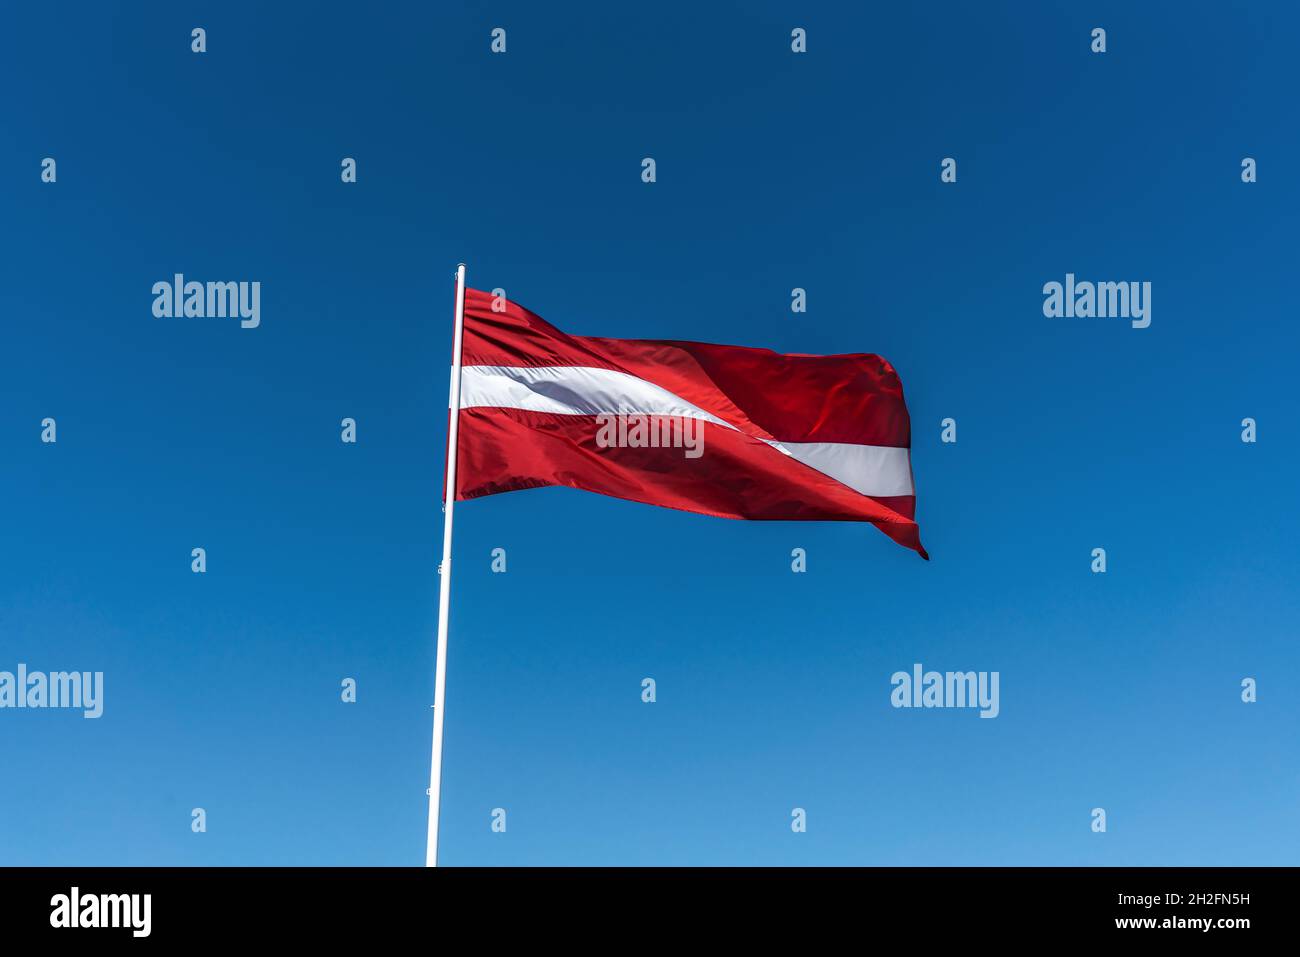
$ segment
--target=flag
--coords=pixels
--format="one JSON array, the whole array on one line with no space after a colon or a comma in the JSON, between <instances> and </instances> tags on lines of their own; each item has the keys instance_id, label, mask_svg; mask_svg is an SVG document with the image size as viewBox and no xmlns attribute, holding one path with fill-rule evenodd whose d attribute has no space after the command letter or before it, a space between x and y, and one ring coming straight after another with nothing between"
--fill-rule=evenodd
<instances>
[{"instance_id":1,"label":"flag","mask_svg":"<svg viewBox=\"0 0 1300 957\"><path fill-rule=\"evenodd\" d=\"M764 349L683 341L616 339L567 335L519 305L481 290L465 289L456 499L461 500L527 488L565 486L658 506L733 519L866 521L927 559L915 520L915 495L910 458L910 424L900 381L893 367L879 355L783 355Z\"/></svg>"}]
</instances>

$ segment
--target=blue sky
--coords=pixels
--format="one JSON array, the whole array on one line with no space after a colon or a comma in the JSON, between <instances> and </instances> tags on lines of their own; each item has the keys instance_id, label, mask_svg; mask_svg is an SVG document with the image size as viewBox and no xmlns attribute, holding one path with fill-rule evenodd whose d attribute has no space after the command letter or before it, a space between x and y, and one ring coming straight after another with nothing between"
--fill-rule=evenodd
<instances>
[{"instance_id":1,"label":"blue sky","mask_svg":"<svg viewBox=\"0 0 1300 957\"><path fill-rule=\"evenodd\" d=\"M242 2L25 5L2 14L0 74L9 93L0 157L5 335L0 355L0 669L104 671L105 713L0 710L0 864L422 864L441 522L439 506L454 264L572 334L709 340L807 353L878 352L897 367L909 401L925 563L865 524L725 522L554 488L475 500L459 509L448 685L442 857L445 864L1296 864L1299 597L1295 430L1295 12L1280 4L1094 3L890 6L767 4L478 4L272 5ZM1002 713L892 709L890 675L917 662L938 670L999 671ZM196 280L260 280L262 323L153 318L151 285L179 271ZM1043 317L1042 286L1066 276L1152 282L1152 324ZM1241 703L1241 678L1258 679L1259 702ZM340 183L342 157L358 160L358 183ZM339 442L342 417L357 419L358 443ZM1092 548L1108 550L1107 574L1089 572ZM958 182L940 183L941 158L958 160ZM808 313L789 311L794 286L808 289ZM488 53L495 26L507 29L507 54ZM207 549L208 572L190 573L191 548ZM790 53L793 27L808 30L808 53ZM940 443L942 418L957 419L958 443ZM1094 26L1107 28L1107 53L1088 50ZM808 573L790 572L791 548L807 550ZM1259 182L1240 182L1245 156L1258 159ZM1258 443L1239 441L1245 416L1258 420ZM206 28L208 53L190 52L193 27ZM1091 832L1091 808L1107 809L1108 832ZM57 444L39 441L44 417L57 419ZM357 703L340 702L342 678L357 679ZM508 573L490 572L494 547L507 549ZM791 833L793 807L807 809L808 832ZM658 182L640 182L644 156L656 158ZM39 181L45 156L57 159L57 183ZM207 810L207 833L190 832L194 807ZM494 807L508 811L507 833L490 831Z\"/></svg>"}]
</instances>

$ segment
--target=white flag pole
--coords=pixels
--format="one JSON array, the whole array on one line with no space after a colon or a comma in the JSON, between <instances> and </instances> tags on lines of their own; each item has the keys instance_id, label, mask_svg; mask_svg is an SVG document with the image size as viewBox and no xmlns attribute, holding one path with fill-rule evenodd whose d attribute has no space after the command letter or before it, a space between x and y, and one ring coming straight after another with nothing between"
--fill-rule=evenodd
<instances>
[{"instance_id":1,"label":"white flag pole","mask_svg":"<svg viewBox=\"0 0 1300 957\"><path fill-rule=\"evenodd\" d=\"M455 314L450 390L442 562L439 567L440 581L434 702L434 712L426 859L426 867L437 867L437 860L445 691L451 572L452 533L457 476L457 450L461 384L461 360L463 333L466 265L458 264L456 275Z\"/></svg>"}]
</instances>

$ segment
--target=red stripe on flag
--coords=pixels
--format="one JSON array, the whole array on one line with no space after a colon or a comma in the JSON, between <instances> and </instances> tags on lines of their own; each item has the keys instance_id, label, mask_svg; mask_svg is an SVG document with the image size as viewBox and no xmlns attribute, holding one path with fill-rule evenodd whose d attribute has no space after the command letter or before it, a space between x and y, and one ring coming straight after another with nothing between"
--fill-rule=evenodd
<instances>
[{"instance_id":1,"label":"red stripe on flag","mask_svg":"<svg viewBox=\"0 0 1300 957\"><path fill-rule=\"evenodd\" d=\"M516 303L501 301L504 312L492 312L493 296L470 288L466 291L463 363L467 365L513 366L570 366L593 367L625 372L658 384L695 405L755 435L791 442L828 442L910 447L910 424L899 379L893 367L880 356L868 354L825 356L783 355L765 349L684 341L616 339L567 335Z\"/></svg>"}]
</instances>

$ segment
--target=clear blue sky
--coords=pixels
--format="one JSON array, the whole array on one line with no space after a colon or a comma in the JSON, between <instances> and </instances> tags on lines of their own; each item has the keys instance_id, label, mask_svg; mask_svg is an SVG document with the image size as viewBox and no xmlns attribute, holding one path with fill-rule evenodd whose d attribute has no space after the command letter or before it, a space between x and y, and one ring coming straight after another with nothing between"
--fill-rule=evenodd
<instances>
[{"instance_id":1,"label":"clear blue sky","mask_svg":"<svg viewBox=\"0 0 1300 957\"><path fill-rule=\"evenodd\" d=\"M0 710L0 864L416 864L423 863L453 266L466 260L471 286L498 288L571 334L695 339L807 353L879 352L900 370L912 414L918 513L929 564L866 525L718 521L555 488L472 501L458 512L446 735L443 862L458 864L1296 864L1300 799L1295 295L1297 14L1285 4L769 4L311 4L9 4L0 25L3 346L0 350L0 669L103 670L106 713ZM891 709L889 676L913 665L1001 672L1001 715ZM153 318L151 286L177 271L197 280L260 280L262 324ZM1152 324L1043 317L1041 286L1065 277L1152 282ZM494 26L509 31L505 56L487 51ZM958 183L940 183L940 159L958 159ZM1108 53L1089 52L1092 27L1108 29ZM939 443L942 418L958 420L958 444ZM1259 183L1240 182L1242 157L1258 159ZM794 26L808 29L808 54L789 52ZM342 157L358 159L358 183L340 183ZM790 313L792 287L808 289L808 313ZM357 419L357 445L339 442L342 417ZM1259 703L1239 701L1245 676L1259 679ZM1092 548L1108 549L1108 573L1089 572ZM1108 833L1091 833L1089 810L1107 808ZM1258 444L1239 441L1244 416L1258 419ZM808 573L790 573L791 548L807 549ZM492 548L507 548L508 573L490 573ZM57 418L58 444L39 442L44 417ZM207 548L208 573L190 573L193 547ZM207 809L208 833L190 832L191 808ZM207 54L189 52L194 26L207 29ZM342 678L358 680L358 703L340 702ZM807 809L808 833L790 831L791 808ZM658 183L640 182L644 156L657 159ZM57 184L39 182L45 156L57 159ZM640 702L644 676L658 680L658 702ZM492 808L507 809L507 833L489 830Z\"/></svg>"}]
</instances>

